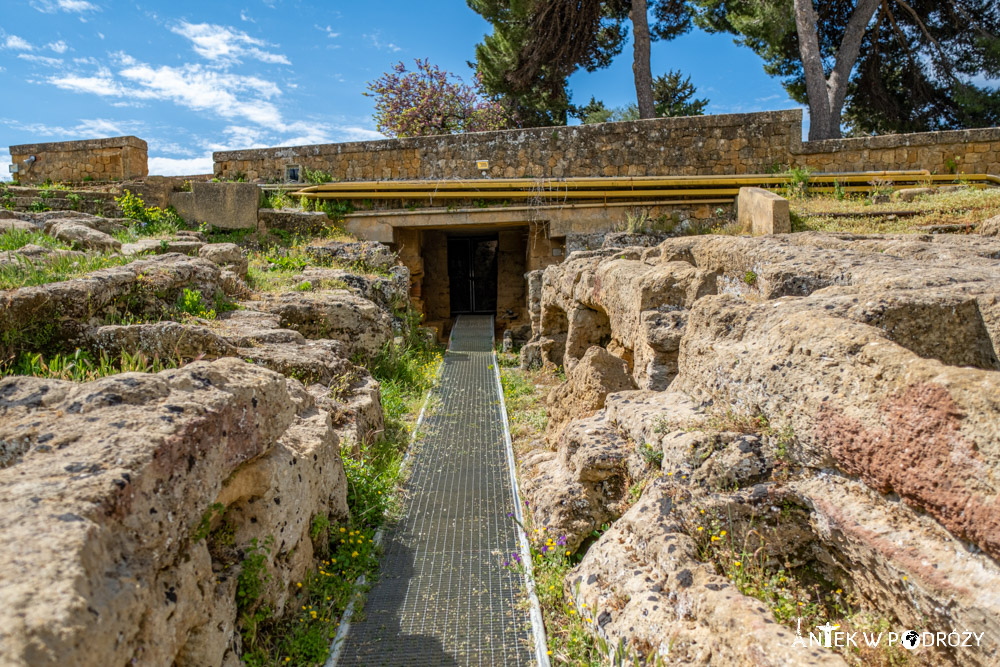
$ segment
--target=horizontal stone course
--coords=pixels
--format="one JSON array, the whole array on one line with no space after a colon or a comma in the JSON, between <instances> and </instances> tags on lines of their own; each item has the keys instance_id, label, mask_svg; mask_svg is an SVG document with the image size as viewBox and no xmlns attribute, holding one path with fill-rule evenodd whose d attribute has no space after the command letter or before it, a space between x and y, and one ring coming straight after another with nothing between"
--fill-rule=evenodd
<instances>
[{"instance_id":1,"label":"horizontal stone course","mask_svg":"<svg viewBox=\"0 0 1000 667\"><path fill-rule=\"evenodd\" d=\"M485 174L475 166L478 160L489 160L486 178L565 178L594 176L621 177L652 175L717 175L767 172L790 165L810 167L818 171L844 171L926 169L932 172L1000 172L1000 128L993 128L803 142L801 109L758 113L657 119L567 127L526 129L304 146L227 151L214 153L216 177L244 176L252 180L279 181L287 164L326 172L341 180L437 179L482 178Z\"/></svg>"}]
</instances>

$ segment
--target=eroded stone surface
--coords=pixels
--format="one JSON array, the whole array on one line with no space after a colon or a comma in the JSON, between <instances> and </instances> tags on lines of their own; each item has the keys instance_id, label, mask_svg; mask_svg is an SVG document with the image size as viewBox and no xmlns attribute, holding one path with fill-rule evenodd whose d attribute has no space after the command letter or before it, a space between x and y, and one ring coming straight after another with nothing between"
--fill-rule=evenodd
<instances>
[{"instance_id":1,"label":"eroded stone surface","mask_svg":"<svg viewBox=\"0 0 1000 667\"><path fill-rule=\"evenodd\" d=\"M632 443L662 454L661 476L589 551L566 583L568 593L606 612L594 624L609 641L694 664L740 664L748 654L759 664L806 664L803 657L782 653L793 638L758 602L743 597L723 578L715 589L703 584L715 576L693 549L706 515L725 518L731 535L763 534L766 552L795 568L807 566L852 591L874 615L904 625L950 628L958 624L985 633L984 650L936 650L933 660L953 664L993 665L998 656L1000 602L983 592L1000 584L1000 503L995 471L1000 469L1000 361L1000 242L984 236L918 235L861 236L806 233L765 238L704 237L671 239L654 248L578 253L545 271L534 353L571 369L582 343L602 346L628 363L640 390L609 394L602 412L566 425L565 435L591 430L601 443L559 441L557 452L536 451L522 462L522 488L531 489L534 521L575 538L590 524L626 510L619 496L598 494L582 480L602 478L605 462L617 459L634 482L649 471L630 449ZM570 409L566 386L551 393L555 411ZM838 656L816 655L807 664L839 660ZM762 627L748 636L727 628ZM650 361L672 372L648 372Z\"/></svg>"},{"instance_id":2,"label":"eroded stone surface","mask_svg":"<svg viewBox=\"0 0 1000 667\"><path fill-rule=\"evenodd\" d=\"M318 410L301 385L272 372L232 358L212 363L200 362L155 375L124 374L81 385L34 378L9 378L0 382L0 440L20 446L6 452L5 469L0 469L0 532L7 547L0 556L5 575L0 582L0 652L10 665L68 665L129 664L133 659L148 664L218 665L234 650L236 569L219 573L209 553L210 539L191 537L211 504L220 503L235 528L234 545L245 549L252 539L274 539L268 562L273 577L264 594L274 609L282 609L292 581L300 579L311 562L310 520L315 514L346 515L346 483L329 414Z\"/></svg>"}]
</instances>

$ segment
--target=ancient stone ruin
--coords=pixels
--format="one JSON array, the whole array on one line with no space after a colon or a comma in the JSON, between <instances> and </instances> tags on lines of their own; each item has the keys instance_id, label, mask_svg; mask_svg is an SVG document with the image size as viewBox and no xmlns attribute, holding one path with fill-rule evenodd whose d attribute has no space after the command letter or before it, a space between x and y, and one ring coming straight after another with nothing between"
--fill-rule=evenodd
<instances>
[{"instance_id":1,"label":"ancient stone ruin","mask_svg":"<svg viewBox=\"0 0 1000 667\"><path fill-rule=\"evenodd\" d=\"M557 553L567 570L548 585L602 661L617 665L1000 665L1000 219L941 222L903 234L807 231L765 166L780 158L829 171L858 167L897 171L896 195L872 191L901 210L877 210L880 221L918 213L902 206L944 192L993 193L1000 159L1000 129L802 143L798 111L714 117L219 153L213 177L147 177L144 141L134 138L11 147L21 180L0 194L0 500L0 665L322 665L366 615L363 592L377 574L383 529L417 527L430 502L451 532L440 550L396 549L396 569L382 579L400 608L415 576L440 582L474 558L482 578L508 587L495 627L518 636L517 645L486 648L549 661L533 560ZM381 609L356 641L371 650L382 629L404 654L412 644L446 664L458 653L430 632L404 632L394 609ZM844 633L896 633L896 649L845 651L810 638L835 620ZM451 594L468 606L493 594L462 581L423 600L446 618ZM511 436L509 399L518 392L545 394L527 427ZM907 631L976 637L974 647L935 641L910 655L900 640ZM414 485L406 476L421 459L424 418L436 420L435 462ZM969 183L935 171L959 151L977 171ZM505 535L504 549L471 545L473 522ZM455 472L475 448L481 485ZM304 190L303 169L329 169L327 181ZM466 345L441 351L464 316ZM368 567L350 571L331 549L341 548ZM477 489L509 493L485 510ZM318 623L285 643L290 625ZM711 176L738 174L722 188Z\"/></svg>"},{"instance_id":2,"label":"ancient stone ruin","mask_svg":"<svg viewBox=\"0 0 1000 667\"><path fill-rule=\"evenodd\" d=\"M721 524L738 543L737 558L752 559L833 582L900 626L981 632L984 650L936 649L936 664L996 664L1000 609L991 591L1000 575L996 470L1000 398L1000 240L994 237L934 235L876 236L806 233L767 237L700 237L668 240L654 247L612 247L576 255L529 278L539 294L532 312L533 340L521 350L522 363L564 365L569 379L549 396L551 420L547 440L521 461L522 490L537 522L576 548L609 524L564 583L579 604L601 611L594 628L609 642L697 664L843 664L840 656L820 650L807 658L793 643L795 630L774 622L773 612L740 591L705 558L706 542ZM657 471L637 499L629 497L629 487L653 468Z\"/></svg>"}]
</instances>

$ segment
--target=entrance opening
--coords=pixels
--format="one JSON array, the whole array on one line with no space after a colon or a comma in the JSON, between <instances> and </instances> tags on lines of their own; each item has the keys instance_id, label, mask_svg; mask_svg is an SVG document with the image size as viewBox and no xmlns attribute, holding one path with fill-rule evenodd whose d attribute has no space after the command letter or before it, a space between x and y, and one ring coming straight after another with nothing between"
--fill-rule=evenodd
<instances>
[{"instance_id":1,"label":"entrance opening","mask_svg":"<svg viewBox=\"0 0 1000 667\"><path fill-rule=\"evenodd\" d=\"M467 313L486 314L495 314L497 305L497 271L498 235L489 235L469 237L449 237L447 250L450 293L450 309L452 315Z\"/></svg>"}]
</instances>

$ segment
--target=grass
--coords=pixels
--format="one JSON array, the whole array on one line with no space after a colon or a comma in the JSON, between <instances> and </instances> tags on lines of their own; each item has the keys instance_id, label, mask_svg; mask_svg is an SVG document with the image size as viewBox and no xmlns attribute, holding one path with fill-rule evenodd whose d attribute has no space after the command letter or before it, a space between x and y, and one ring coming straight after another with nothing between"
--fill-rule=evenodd
<instances>
[{"instance_id":1,"label":"grass","mask_svg":"<svg viewBox=\"0 0 1000 667\"><path fill-rule=\"evenodd\" d=\"M958 191L922 196L911 202L891 201L887 203L872 204L869 196L845 194L840 198L834 195L812 196L791 200L791 211L799 220L796 231L848 232L853 233L909 233L921 231L916 227L934 224L962 224L975 225L1000 213L1000 188L989 188L983 189L963 188ZM899 212L913 212L913 215L899 216L891 219L886 215ZM853 214L848 217L839 217L844 214ZM839 214L835 217L823 214Z\"/></svg>"},{"instance_id":2,"label":"grass","mask_svg":"<svg viewBox=\"0 0 1000 667\"><path fill-rule=\"evenodd\" d=\"M560 377L557 372L550 369L523 370L519 368L517 355L497 352L505 403L507 408L512 442L515 454L519 457L536 447L548 424L548 416L544 401L545 396L549 390L565 379Z\"/></svg>"},{"instance_id":3,"label":"grass","mask_svg":"<svg viewBox=\"0 0 1000 667\"><path fill-rule=\"evenodd\" d=\"M0 364L0 376L28 376L82 382L89 382L100 378L127 372L156 373L166 369L180 367L184 362L174 359L162 360L158 357L150 358L141 353L130 354L126 352L119 357L112 357L104 353L95 358L85 351L77 349L71 354L55 354L47 357L40 353L21 353L14 358Z\"/></svg>"},{"instance_id":4,"label":"grass","mask_svg":"<svg viewBox=\"0 0 1000 667\"><path fill-rule=\"evenodd\" d=\"M362 445L360 456L348 451L341 452L348 484L348 504L351 514L350 523L332 526L326 517L314 517L310 533L319 556L318 567L294 587L284 618L274 619L270 609L249 597L240 612L239 624L244 646L243 661L248 667L315 666L324 663L346 607L360 592L355 590L354 583L361 574L370 582L377 574L379 554L375 544L376 531L397 514L403 472L402 461L419 408L427 391L433 386L442 357L439 349L422 339L415 327L411 326L402 345L388 344L369 365L373 376L381 382L385 427L381 438L368 438ZM253 566L255 580L268 575Z\"/></svg>"},{"instance_id":5,"label":"grass","mask_svg":"<svg viewBox=\"0 0 1000 667\"><path fill-rule=\"evenodd\" d=\"M568 573L583 558L583 553L573 554L565 549L565 536L544 536L544 529L532 529L530 523L525 527L528 532L534 531L536 539L530 540L534 582L545 626L551 663L555 665L568 665L594 667L606 664L607 647L588 630L589 620L576 611L574 603L565 593L564 582ZM556 370L550 369L523 370L519 368L517 355L497 352L512 441L516 457L520 458L532 449L543 446L542 435L547 427L548 417L544 399L550 389L565 380ZM507 565L523 572L523 565L518 554L511 554Z\"/></svg>"},{"instance_id":6,"label":"grass","mask_svg":"<svg viewBox=\"0 0 1000 667\"><path fill-rule=\"evenodd\" d=\"M40 231L12 230L0 234L0 251L11 251L18 250L26 246L31 244L45 247L53 249L70 249L67 245L54 238Z\"/></svg>"},{"instance_id":7,"label":"grass","mask_svg":"<svg viewBox=\"0 0 1000 667\"><path fill-rule=\"evenodd\" d=\"M35 261L17 255L17 262L0 265L0 289L11 289L20 287L40 285L67 280L98 270L128 264L135 260L138 256L104 255L90 255L78 256L67 255L51 258L45 258Z\"/></svg>"}]
</instances>

